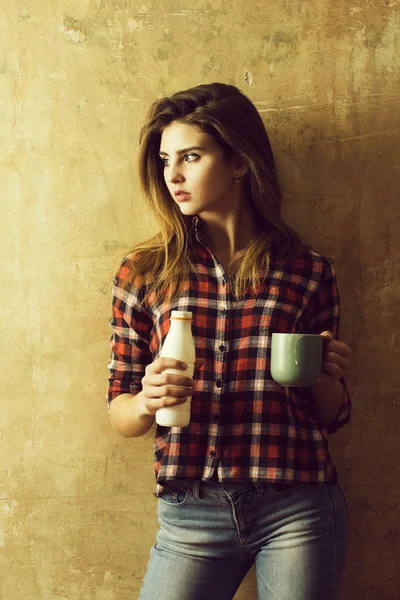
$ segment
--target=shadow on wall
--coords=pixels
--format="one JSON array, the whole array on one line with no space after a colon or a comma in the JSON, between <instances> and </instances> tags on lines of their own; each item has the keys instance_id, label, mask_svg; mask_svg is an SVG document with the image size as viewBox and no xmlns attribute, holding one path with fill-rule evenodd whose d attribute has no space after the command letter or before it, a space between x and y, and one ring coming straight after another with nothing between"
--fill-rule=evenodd
<instances>
[{"instance_id":1,"label":"shadow on wall","mask_svg":"<svg viewBox=\"0 0 400 600\"><path fill-rule=\"evenodd\" d=\"M350 516L350 526L346 568L343 580L341 600L379 600L400 598L400 581L395 557L400 555L400 537L397 533L400 503L398 457L398 433L400 426L398 403L400 387L400 216L398 195L400 170L393 158L398 155L398 128L379 130L378 124L373 122L369 128L374 132L344 137L328 135L319 123L291 127L296 131L291 140L279 129L277 138L281 145L277 157L282 177L285 199L283 213L288 222L302 233L306 241L323 254L333 258L338 278L341 301L341 320L340 337L352 347L351 365L347 379L353 402L352 422L329 439L330 449L339 473L339 480L348 500Z\"/></svg>"}]
</instances>

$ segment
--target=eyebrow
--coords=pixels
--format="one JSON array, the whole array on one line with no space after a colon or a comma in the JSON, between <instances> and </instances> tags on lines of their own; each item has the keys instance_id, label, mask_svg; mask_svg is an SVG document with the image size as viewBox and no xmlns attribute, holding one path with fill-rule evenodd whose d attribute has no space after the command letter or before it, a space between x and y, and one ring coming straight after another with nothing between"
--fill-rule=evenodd
<instances>
[{"instance_id":1,"label":"eyebrow","mask_svg":"<svg viewBox=\"0 0 400 600\"><path fill-rule=\"evenodd\" d=\"M179 155L195 150L205 150L205 148L201 146L193 146L191 147L190 147L177 151L176 154ZM169 156L166 152L160 151L159 150L159 155L165 156Z\"/></svg>"}]
</instances>

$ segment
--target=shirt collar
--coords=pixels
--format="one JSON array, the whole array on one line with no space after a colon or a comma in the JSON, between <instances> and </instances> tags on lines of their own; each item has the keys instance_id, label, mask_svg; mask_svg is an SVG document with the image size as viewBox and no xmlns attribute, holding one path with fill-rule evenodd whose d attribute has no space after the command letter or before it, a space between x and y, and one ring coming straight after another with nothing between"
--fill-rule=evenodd
<instances>
[{"instance_id":1,"label":"shirt collar","mask_svg":"<svg viewBox=\"0 0 400 600\"><path fill-rule=\"evenodd\" d=\"M192 220L192 234L196 237L197 241L201 242L201 222L198 216L199 215L195 215Z\"/></svg>"}]
</instances>

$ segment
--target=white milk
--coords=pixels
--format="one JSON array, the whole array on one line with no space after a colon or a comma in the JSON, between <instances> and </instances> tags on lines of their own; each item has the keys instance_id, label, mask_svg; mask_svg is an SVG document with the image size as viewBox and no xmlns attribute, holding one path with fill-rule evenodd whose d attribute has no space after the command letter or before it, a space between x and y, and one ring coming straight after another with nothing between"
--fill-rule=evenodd
<instances>
[{"instance_id":1,"label":"white milk","mask_svg":"<svg viewBox=\"0 0 400 600\"><path fill-rule=\"evenodd\" d=\"M167 369L163 372L193 377L194 372L195 352L195 346L191 328L192 320L192 312L180 311L172 311L170 328L160 353L160 357L166 357L175 359L186 363L189 367L185 370ZM162 408L156 411L156 422L160 425L170 427L185 427L190 423L191 397L190 395L184 404L171 407Z\"/></svg>"}]
</instances>

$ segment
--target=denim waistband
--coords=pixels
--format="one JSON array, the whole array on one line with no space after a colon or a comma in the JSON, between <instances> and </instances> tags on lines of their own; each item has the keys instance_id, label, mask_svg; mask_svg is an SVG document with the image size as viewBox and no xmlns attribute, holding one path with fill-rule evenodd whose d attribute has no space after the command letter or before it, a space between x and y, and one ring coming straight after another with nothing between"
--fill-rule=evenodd
<instances>
[{"instance_id":1,"label":"denim waistband","mask_svg":"<svg viewBox=\"0 0 400 600\"><path fill-rule=\"evenodd\" d=\"M232 481L221 483L215 480L204 481L202 480L175 480L169 481L162 484L165 489L170 489L184 491L188 491L196 498L211 496L225 496L227 492L231 497L250 490L256 491L260 495L268 487L281 491L288 489L300 487L298 486L302 484L268 483L264 483L248 481Z\"/></svg>"}]
</instances>

